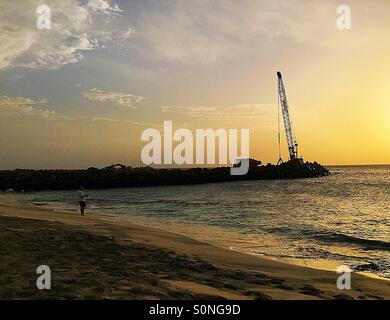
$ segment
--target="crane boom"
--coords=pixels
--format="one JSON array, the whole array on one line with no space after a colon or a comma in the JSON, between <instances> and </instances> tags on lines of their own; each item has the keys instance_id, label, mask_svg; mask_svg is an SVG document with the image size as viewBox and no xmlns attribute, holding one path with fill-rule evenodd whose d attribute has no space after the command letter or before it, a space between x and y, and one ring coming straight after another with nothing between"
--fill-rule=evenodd
<instances>
[{"instance_id":1,"label":"crane boom","mask_svg":"<svg viewBox=\"0 0 390 320\"><path fill-rule=\"evenodd\" d=\"M281 106L283 117L286 136L290 158L290 160L297 159L298 157L298 145L295 137L293 131L292 123L289 111L288 103L284 85L281 72L277 72L278 80L278 85L279 101Z\"/></svg>"}]
</instances>

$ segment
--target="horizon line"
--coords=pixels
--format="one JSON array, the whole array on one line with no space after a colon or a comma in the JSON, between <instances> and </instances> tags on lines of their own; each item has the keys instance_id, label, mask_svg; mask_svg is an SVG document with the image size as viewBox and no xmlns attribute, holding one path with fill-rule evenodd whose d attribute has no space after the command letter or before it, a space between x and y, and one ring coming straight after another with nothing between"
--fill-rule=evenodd
<instances>
[{"instance_id":1,"label":"horizon line","mask_svg":"<svg viewBox=\"0 0 390 320\"><path fill-rule=\"evenodd\" d=\"M39 168L17 167L10 169L6 169L0 168L0 171L26 170L86 170L90 168L102 169L108 167L118 165L123 165L126 167L138 168L149 167L159 167L156 169L178 169L183 168L181 169L202 168L211 168L224 167L228 165L211 166L213 165L207 166L208 165L202 166L178 166L174 167L172 166L168 166L162 167L162 165L157 165L153 166L149 165L139 166L129 165L117 163L118 164L112 164L100 167L91 166L87 167L71 168L62 167L50 168ZM374 166L390 166L390 163L386 163L374 164L322 164L323 166L328 167L349 167L356 166L354 167L363 166L367 166L365 167ZM261 164L266 166L268 164ZM317 162L321 164L318 160ZM277 165L272 163L271 163L273 165Z\"/></svg>"}]
</instances>

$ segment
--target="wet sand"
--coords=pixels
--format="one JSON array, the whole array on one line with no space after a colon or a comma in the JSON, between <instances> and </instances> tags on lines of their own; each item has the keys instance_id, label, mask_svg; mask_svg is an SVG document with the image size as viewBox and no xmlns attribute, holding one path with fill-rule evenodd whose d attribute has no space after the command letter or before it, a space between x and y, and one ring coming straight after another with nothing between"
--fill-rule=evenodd
<instances>
[{"instance_id":1,"label":"wet sand","mask_svg":"<svg viewBox=\"0 0 390 320\"><path fill-rule=\"evenodd\" d=\"M390 299L390 281L375 279L352 273L352 290L340 290L336 288L337 273L292 265L265 258L248 255L197 241L185 236L139 225L113 217L94 214L82 216L76 214L55 212L15 201L1 194L0 204L0 299ZM38 290L35 283L37 278L36 269L40 265L50 265L52 276L52 290Z\"/></svg>"}]
</instances>

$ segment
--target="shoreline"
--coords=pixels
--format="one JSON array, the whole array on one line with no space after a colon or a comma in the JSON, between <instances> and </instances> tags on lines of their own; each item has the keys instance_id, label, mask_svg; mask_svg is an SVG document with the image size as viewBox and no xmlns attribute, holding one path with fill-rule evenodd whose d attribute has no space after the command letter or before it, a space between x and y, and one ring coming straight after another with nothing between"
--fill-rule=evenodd
<instances>
[{"instance_id":1,"label":"shoreline","mask_svg":"<svg viewBox=\"0 0 390 320\"><path fill-rule=\"evenodd\" d=\"M90 214L83 217L77 214L57 212L18 201L4 195L0 195L0 215L2 224L20 224L28 231L52 232L55 228L54 235L63 232L75 232L82 239L86 238L85 244L90 243L89 236L98 241L112 241L115 249L95 250L101 244L87 245L82 248L86 254L99 255L99 260L111 264L110 268L114 268L118 274L116 281L129 283L112 286L110 293L102 295L98 289L95 294L82 295L86 289L78 284L66 289L72 293L68 298L80 299L89 298L125 299L129 298L176 299L222 298L231 299L356 299L390 299L390 281L370 277L360 274L352 273L352 290L340 290L336 288L337 273L328 271L289 264L274 259L252 255L224 248L192 239L187 236L155 228L120 220L108 215ZM139 291L135 285L139 281L125 272L136 267L142 267L142 274L146 274L149 287ZM49 252L50 259L59 264L74 263L75 252L71 249L67 257ZM7 273L6 266L22 257L24 252L9 252L10 257L1 264ZM123 261L126 266L116 266L116 258L127 254L131 251L137 258L136 262L129 258ZM103 272L95 285L106 286L105 279L110 279L109 271ZM87 263L83 267L90 272L94 272L102 266ZM73 275L71 271L63 271L62 277L64 281ZM141 254L145 248L153 252L147 259ZM47 252L43 248L34 254L44 256ZM27 295L18 296L17 287L14 298L32 298ZM41 298L60 298L61 294L57 292L60 296L49 295ZM63 233L63 241L69 241L68 236ZM90 283L85 286L90 287L93 281L89 279ZM25 241L35 241L33 237ZM23 242L16 238L13 242ZM11 236L13 228L9 228ZM161 274L163 268L168 269ZM37 292L31 291L33 296Z\"/></svg>"},{"instance_id":2,"label":"shoreline","mask_svg":"<svg viewBox=\"0 0 390 320\"><path fill-rule=\"evenodd\" d=\"M234 251L252 256L259 257L296 266L300 266L325 271L330 271L334 272L342 262L329 259L316 259L292 257L286 257L283 253L279 254L272 252L254 252L247 249L249 239L244 240L245 244L242 243L242 238L238 241L233 241L230 239L236 239L237 235L235 232L224 229L220 227L193 223L189 226L181 222L169 222L156 218L114 214L105 212L107 210L100 209L98 210L92 210L92 215L96 215L110 219L114 219L123 222L137 225L171 233L190 238L200 242L218 247L222 249ZM70 207L65 202L55 206L43 202L38 204L19 197L10 192L7 196L13 199L16 203L20 203L47 211L55 212L59 213L78 214L78 208L74 206ZM357 274L363 275L374 279L378 279L386 281L390 281L390 279L373 272L359 271L353 271ZM264 244L269 243L270 239L263 238L256 240ZM171 231L173 227L175 231ZM2 195L0 193L0 200Z\"/></svg>"}]
</instances>

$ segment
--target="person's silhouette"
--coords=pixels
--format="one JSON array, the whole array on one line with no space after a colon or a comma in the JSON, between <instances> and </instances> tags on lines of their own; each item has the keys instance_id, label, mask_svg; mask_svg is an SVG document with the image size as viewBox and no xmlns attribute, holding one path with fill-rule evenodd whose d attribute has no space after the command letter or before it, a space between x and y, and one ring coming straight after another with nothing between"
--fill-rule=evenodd
<instances>
[{"instance_id":1,"label":"person's silhouette","mask_svg":"<svg viewBox=\"0 0 390 320\"><path fill-rule=\"evenodd\" d=\"M88 196L85 192L85 191L84 187L80 187L79 194L79 199L80 211L81 215L84 215L84 213L86 206L86 199Z\"/></svg>"}]
</instances>

